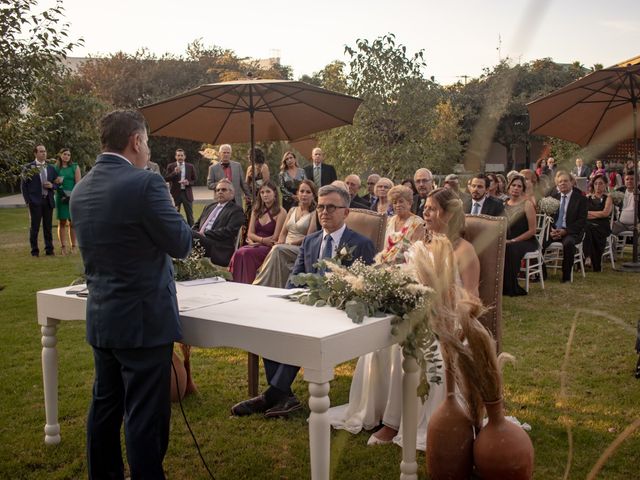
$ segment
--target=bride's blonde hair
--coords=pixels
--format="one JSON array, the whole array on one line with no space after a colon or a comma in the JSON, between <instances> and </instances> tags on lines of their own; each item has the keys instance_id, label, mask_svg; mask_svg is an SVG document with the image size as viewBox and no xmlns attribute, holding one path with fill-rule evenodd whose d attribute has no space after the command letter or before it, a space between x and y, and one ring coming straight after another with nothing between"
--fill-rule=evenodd
<instances>
[{"instance_id":1,"label":"bride's blonde hair","mask_svg":"<svg viewBox=\"0 0 640 480\"><path fill-rule=\"evenodd\" d=\"M428 194L427 198L433 198L443 211L445 216L448 217L447 223L447 229L445 233L450 242L452 243L461 238L464 232L465 222L465 216L462 202L456 193L447 188L439 188L432 191Z\"/></svg>"}]
</instances>

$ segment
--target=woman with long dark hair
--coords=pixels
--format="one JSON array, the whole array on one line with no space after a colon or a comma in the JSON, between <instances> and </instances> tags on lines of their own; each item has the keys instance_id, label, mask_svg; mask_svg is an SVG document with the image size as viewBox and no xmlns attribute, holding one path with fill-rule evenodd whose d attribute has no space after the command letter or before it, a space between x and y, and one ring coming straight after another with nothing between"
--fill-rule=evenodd
<instances>
[{"instance_id":1,"label":"woman with long dark hair","mask_svg":"<svg viewBox=\"0 0 640 480\"><path fill-rule=\"evenodd\" d=\"M71 153L69 148L62 148L56 156L56 160L55 169L58 175L55 181L59 186L55 193L55 200L58 223L58 237L61 244L61 251L63 255L76 251L76 237L70 214L69 203L71 192L75 186L80 180L81 176L79 166L71 161ZM67 242L68 237L70 244L70 249Z\"/></svg>"},{"instance_id":2,"label":"woman with long dark hair","mask_svg":"<svg viewBox=\"0 0 640 480\"><path fill-rule=\"evenodd\" d=\"M229 268L233 276L234 281L242 283L253 283L258 269L273 246L277 241L286 216L284 209L280 207L277 187L270 181L263 184L259 190L252 212L247 235L247 244L236 251L231 260Z\"/></svg>"}]
</instances>

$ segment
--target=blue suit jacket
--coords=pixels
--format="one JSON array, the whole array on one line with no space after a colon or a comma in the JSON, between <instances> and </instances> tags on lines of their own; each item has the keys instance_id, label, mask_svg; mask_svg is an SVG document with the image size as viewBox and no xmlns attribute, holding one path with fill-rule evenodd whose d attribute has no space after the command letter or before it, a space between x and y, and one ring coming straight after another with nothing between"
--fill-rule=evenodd
<instances>
[{"instance_id":1,"label":"blue suit jacket","mask_svg":"<svg viewBox=\"0 0 640 480\"><path fill-rule=\"evenodd\" d=\"M291 276L301 273L317 273L317 269L313 265L318 262L323 235L323 229L305 237L301 247L287 284L287 288L292 288ZM361 258L365 264L372 264L375 253L375 248L373 242L368 238L348 228L346 228L341 239L340 246L355 247L352 256L353 260L344 262L344 266L350 266L355 259Z\"/></svg>"},{"instance_id":2,"label":"blue suit jacket","mask_svg":"<svg viewBox=\"0 0 640 480\"><path fill-rule=\"evenodd\" d=\"M165 345L181 338L181 333L171 257L186 257L190 252L192 240L191 230L172 205L169 193L162 177L150 171L136 168L122 158L114 155L101 154L94 167L77 185L72 192L70 207L80 249L82 254L89 293L87 304L87 340L93 346L105 348L138 348Z\"/></svg>"},{"instance_id":3,"label":"blue suit jacket","mask_svg":"<svg viewBox=\"0 0 640 480\"><path fill-rule=\"evenodd\" d=\"M21 191L26 204L40 205L43 201L42 190L42 184L40 176L36 170L35 174L21 181ZM46 164L47 180L54 184L54 189L48 189L46 201L49 205L50 208L55 208L54 191L59 186L53 182L58 176L58 175L54 167ZM24 173L28 176L32 169L37 169L35 160L24 167Z\"/></svg>"}]
</instances>

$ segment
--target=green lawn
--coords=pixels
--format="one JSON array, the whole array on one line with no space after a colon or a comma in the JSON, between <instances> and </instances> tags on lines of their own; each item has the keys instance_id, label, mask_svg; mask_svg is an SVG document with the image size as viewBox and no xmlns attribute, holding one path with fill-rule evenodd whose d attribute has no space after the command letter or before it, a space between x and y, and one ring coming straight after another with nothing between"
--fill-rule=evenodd
<instances>
[{"instance_id":1,"label":"green lawn","mask_svg":"<svg viewBox=\"0 0 640 480\"><path fill-rule=\"evenodd\" d=\"M535 479L562 479L570 456L569 479L584 479L605 449L627 426L640 417L640 381L633 379L635 326L640 310L640 275L618 273L607 267L603 274L588 273L586 280L578 275L574 284L560 284L558 277L551 276L544 291L535 283L528 298L504 298L504 349L517 357L516 366L508 366L504 382L507 413L532 426L531 436L536 452ZM41 373L40 331L36 321L35 294L38 290L68 285L82 270L79 256L30 258L28 243L28 215L26 209L0 209L0 270L1 350L2 372L0 396L0 478L21 479L67 479L86 478L85 452L85 419L90 397L92 378L91 350L84 341L84 322L66 322L59 328L60 398L59 418L63 440L59 445L46 447L43 442L45 417ZM216 479L297 479L309 477L307 409L286 420L267 421L260 418L230 418L229 406L246 397L246 353L235 349L194 349L193 362L200 394L184 401L185 412ZM366 447L368 434L353 435L334 431L332 435L332 479L390 479L399 477L400 448L394 446ZM170 479L208 479L177 406L173 412L170 446L164 463ZM634 433L613 454L598 478L625 480L638 477L640 461L640 432ZM332 404L345 403L355 361L338 367L331 389ZM309 398L304 382L299 378L294 385L295 392L304 402ZM565 364L567 345L573 321L577 325ZM423 454L418 455L420 478L426 478ZM197 216L203 205L195 205Z\"/></svg>"}]
</instances>

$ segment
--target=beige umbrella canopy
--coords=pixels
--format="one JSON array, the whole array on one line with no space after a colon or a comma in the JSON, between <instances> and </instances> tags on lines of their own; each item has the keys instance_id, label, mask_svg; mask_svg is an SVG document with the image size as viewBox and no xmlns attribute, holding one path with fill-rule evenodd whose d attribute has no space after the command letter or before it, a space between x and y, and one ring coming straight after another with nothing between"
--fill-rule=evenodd
<instances>
[{"instance_id":1,"label":"beige umbrella canopy","mask_svg":"<svg viewBox=\"0 0 640 480\"><path fill-rule=\"evenodd\" d=\"M176 137L214 144L272 140L294 140L313 133L352 123L354 114L361 103L360 99L334 92L302 82L283 80L254 80L250 79L203 85L193 90L139 109L148 121L151 135Z\"/></svg>"},{"instance_id":2,"label":"beige umbrella canopy","mask_svg":"<svg viewBox=\"0 0 640 480\"><path fill-rule=\"evenodd\" d=\"M545 135L561 138L583 146L597 144L614 144L626 139L633 139L634 153L634 165L637 165L638 145L637 139L640 134L640 124L637 120L637 111L640 98L640 55L608 68L596 71L566 86L528 104L530 120L530 134ZM638 232L637 223L634 227L633 260L634 268L640 268L638 261ZM634 185L638 186L638 173L636 168ZM636 187L635 192L636 198L634 204L637 209L638 193Z\"/></svg>"}]
</instances>

